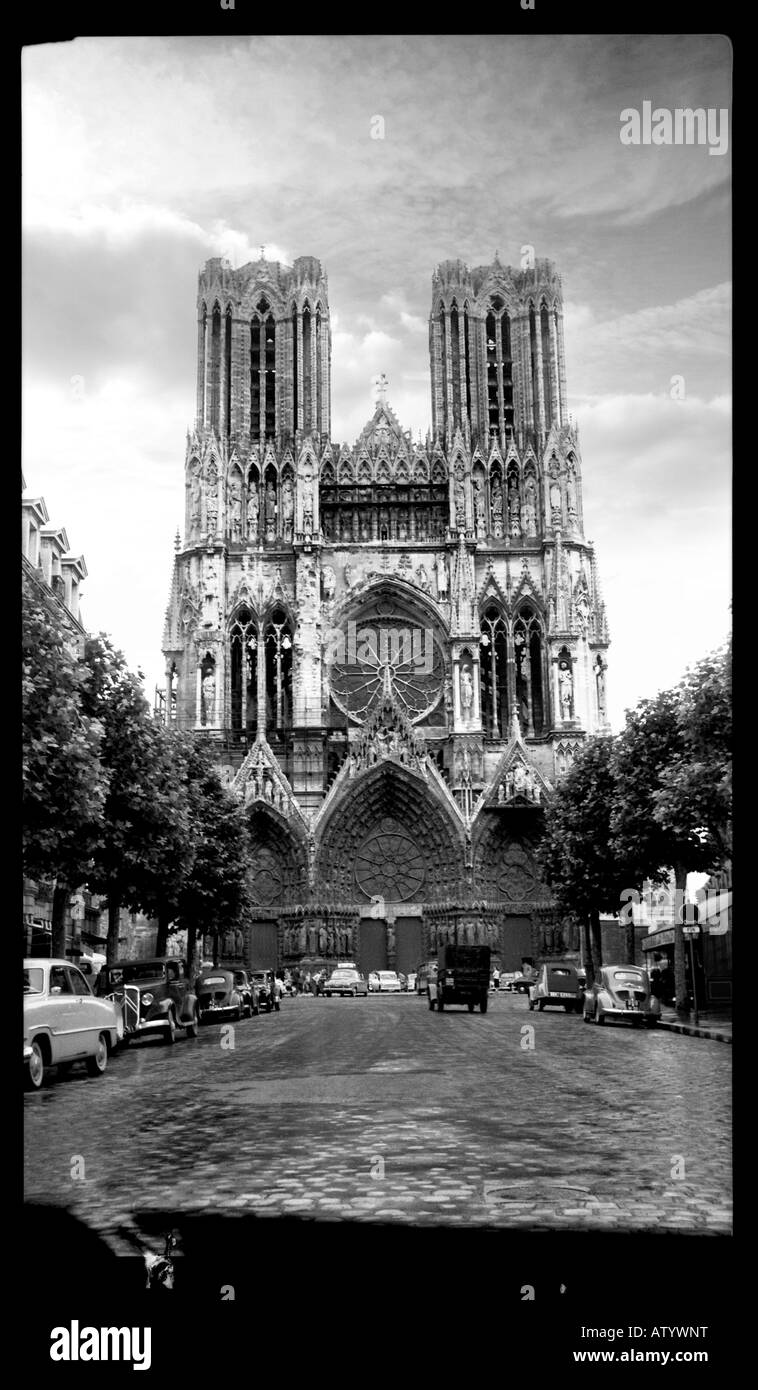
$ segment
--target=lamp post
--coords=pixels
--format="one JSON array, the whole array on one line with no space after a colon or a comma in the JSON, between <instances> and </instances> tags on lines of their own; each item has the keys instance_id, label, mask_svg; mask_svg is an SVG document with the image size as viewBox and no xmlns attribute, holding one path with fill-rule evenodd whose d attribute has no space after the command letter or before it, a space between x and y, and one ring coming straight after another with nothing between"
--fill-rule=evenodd
<instances>
[{"instance_id":1,"label":"lamp post","mask_svg":"<svg viewBox=\"0 0 758 1390\"><path fill-rule=\"evenodd\" d=\"M700 930L698 923L698 904L685 904L682 909L684 916L683 934L688 938L690 955L691 976L693 995L693 1007L695 1028L699 1026L699 1018L695 964L694 941Z\"/></svg>"}]
</instances>

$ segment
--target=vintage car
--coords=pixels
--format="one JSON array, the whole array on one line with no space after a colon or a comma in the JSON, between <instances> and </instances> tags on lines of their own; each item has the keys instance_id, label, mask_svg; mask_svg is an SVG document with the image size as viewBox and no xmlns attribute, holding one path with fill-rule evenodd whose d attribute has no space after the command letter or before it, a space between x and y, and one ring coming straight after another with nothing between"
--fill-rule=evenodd
<instances>
[{"instance_id":1,"label":"vintage car","mask_svg":"<svg viewBox=\"0 0 758 1390\"><path fill-rule=\"evenodd\" d=\"M221 967L211 967L206 969L196 978L195 987L199 1019L201 1023L230 1020L237 1021L242 1017L243 1009L242 995L235 980L235 972Z\"/></svg>"},{"instance_id":2,"label":"vintage car","mask_svg":"<svg viewBox=\"0 0 758 1390\"><path fill-rule=\"evenodd\" d=\"M584 1021L603 1024L607 1018L620 1018L630 1021L637 1027L654 1027L659 1018L661 1010L660 1001L652 995L648 973L644 968L628 965L602 966L592 987L586 992L584 1000Z\"/></svg>"},{"instance_id":3,"label":"vintage car","mask_svg":"<svg viewBox=\"0 0 758 1390\"><path fill-rule=\"evenodd\" d=\"M446 1006L465 1004L471 1013L478 1004L481 1013L487 1013L491 955L490 947L483 945L456 945L451 943L441 946L438 955L438 969L435 976L430 977L427 988L429 1009L442 1013Z\"/></svg>"},{"instance_id":4,"label":"vintage car","mask_svg":"<svg viewBox=\"0 0 758 1390\"><path fill-rule=\"evenodd\" d=\"M98 975L97 992L99 996L113 999L123 1009L125 1045L142 1036L161 1036L165 1044L173 1044L180 1029L189 1037L197 1037L199 1018L197 998L186 973L186 963L182 958L163 956L136 960L121 960L103 968Z\"/></svg>"},{"instance_id":5,"label":"vintage car","mask_svg":"<svg viewBox=\"0 0 758 1390\"><path fill-rule=\"evenodd\" d=\"M237 989L241 996L243 1018L259 1014L259 1002L257 985L248 970L232 965L223 967L232 971Z\"/></svg>"},{"instance_id":6,"label":"vintage car","mask_svg":"<svg viewBox=\"0 0 758 1390\"><path fill-rule=\"evenodd\" d=\"M546 1005L562 1007L568 1012L581 1012L583 1004L583 992L578 976L577 968L572 961L552 961L539 966L536 981L530 986L528 1007L532 1011L536 1006L541 1012Z\"/></svg>"},{"instance_id":7,"label":"vintage car","mask_svg":"<svg viewBox=\"0 0 758 1390\"><path fill-rule=\"evenodd\" d=\"M280 1010L280 996L274 971L270 969L264 969L248 972L258 991L259 1008L268 1012Z\"/></svg>"},{"instance_id":8,"label":"vintage car","mask_svg":"<svg viewBox=\"0 0 758 1390\"><path fill-rule=\"evenodd\" d=\"M39 1089L44 1083L48 1069L55 1066L64 1071L76 1062L83 1061L90 1076L96 1077L105 1071L109 1055L123 1036L123 1019L120 1009L111 1001L95 998L85 977L77 967L65 959L28 958L23 961L24 979L23 1020L24 1024L23 1055L25 1082L31 1089Z\"/></svg>"},{"instance_id":9,"label":"vintage car","mask_svg":"<svg viewBox=\"0 0 758 1390\"><path fill-rule=\"evenodd\" d=\"M338 967L325 982L322 993L328 998L337 993L341 996L355 997L359 995L367 996L368 986L363 976L355 968Z\"/></svg>"},{"instance_id":10,"label":"vintage car","mask_svg":"<svg viewBox=\"0 0 758 1390\"><path fill-rule=\"evenodd\" d=\"M536 981L538 972L530 970L529 972L516 972L513 978L503 986L514 993L519 993L528 994L530 988Z\"/></svg>"},{"instance_id":11,"label":"vintage car","mask_svg":"<svg viewBox=\"0 0 758 1390\"><path fill-rule=\"evenodd\" d=\"M367 983L369 992L384 992L395 993L402 992L402 985L399 977L397 973L393 971L374 971L369 974Z\"/></svg>"}]
</instances>

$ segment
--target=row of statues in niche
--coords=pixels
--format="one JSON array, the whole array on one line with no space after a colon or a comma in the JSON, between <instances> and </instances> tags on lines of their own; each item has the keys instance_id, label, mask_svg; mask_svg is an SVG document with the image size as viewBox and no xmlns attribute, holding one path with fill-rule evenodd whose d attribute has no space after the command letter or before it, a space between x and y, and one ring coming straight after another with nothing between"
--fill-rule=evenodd
<instances>
[{"instance_id":1,"label":"row of statues in niche","mask_svg":"<svg viewBox=\"0 0 758 1390\"><path fill-rule=\"evenodd\" d=\"M349 955L353 950L353 928L320 925L313 924L308 927L304 924L299 927L284 928L283 947L285 955L303 954L307 951L313 954L317 953L323 956L342 957Z\"/></svg>"},{"instance_id":2,"label":"row of statues in niche","mask_svg":"<svg viewBox=\"0 0 758 1390\"><path fill-rule=\"evenodd\" d=\"M444 540L446 523L445 511L442 507L424 508L410 514L406 509L369 507L357 509L347 505L338 507L324 507L323 528L325 538L333 542L364 543L375 541L425 542L439 540Z\"/></svg>"},{"instance_id":3,"label":"row of statues in niche","mask_svg":"<svg viewBox=\"0 0 758 1390\"><path fill-rule=\"evenodd\" d=\"M295 494L293 477L287 473L281 484L281 525L279 526L279 511L276 486L272 478L268 478L262 491L257 483L251 482L245 496L241 479L234 477L229 484L227 503L227 531L233 541L241 542L244 535L249 539L262 537L272 542L279 535L287 541L293 537L295 509ZM214 536L217 532L219 511L218 494L218 468L212 459L206 473L205 532ZM190 472L190 519L192 531L200 531L202 482L199 462L195 461ZM312 530L313 516L313 487L311 478L304 478L303 486L304 530Z\"/></svg>"},{"instance_id":4,"label":"row of statues in niche","mask_svg":"<svg viewBox=\"0 0 758 1390\"><path fill-rule=\"evenodd\" d=\"M469 920L458 923L431 923L429 930L429 944L431 953L436 951L444 944L455 944L488 945L497 948L500 943L500 928L495 924Z\"/></svg>"},{"instance_id":5,"label":"row of statues in niche","mask_svg":"<svg viewBox=\"0 0 758 1390\"><path fill-rule=\"evenodd\" d=\"M411 728L406 732L397 724L393 727L381 726L372 732L364 731L347 757L348 774L350 777L388 758L397 758L403 765L419 770L425 770L426 747L423 737Z\"/></svg>"},{"instance_id":6,"label":"row of statues in niche","mask_svg":"<svg viewBox=\"0 0 758 1390\"><path fill-rule=\"evenodd\" d=\"M246 801L264 800L284 814L289 812L289 798L284 790L271 775L263 773L259 768L254 768L251 773L246 786Z\"/></svg>"}]
</instances>

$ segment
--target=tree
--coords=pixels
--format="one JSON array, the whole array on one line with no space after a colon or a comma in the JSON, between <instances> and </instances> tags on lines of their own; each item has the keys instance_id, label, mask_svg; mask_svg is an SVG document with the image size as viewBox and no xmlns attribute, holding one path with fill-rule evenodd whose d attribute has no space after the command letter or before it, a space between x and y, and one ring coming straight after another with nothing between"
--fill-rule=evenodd
<instances>
[{"instance_id":1,"label":"tree","mask_svg":"<svg viewBox=\"0 0 758 1390\"><path fill-rule=\"evenodd\" d=\"M141 679L128 670L123 656L103 633L86 642L84 662L88 673L83 689L84 706L91 717L97 717L103 726L102 757L109 774L103 824L89 877L90 886L108 898L107 958L110 963L117 956L120 908L153 913L166 909L166 887L174 873L181 877L192 857L186 787L164 726L153 715L142 691Z\"/></svg>"},{"instance_id":2,"label":"tree","mask_svg":"<svg viewBox=\"0 0 758 1390\"><path fill-rule=\"evenodd\" d=\"M67 648L67 634L56 620L35 583L24 572L22 580L22 750L23 870L31 879L54 878L52 934L52 955L63 955L65 948L65 907L72 891L87 879L91 860L102 830L102 820L109 778L100 757L104 730L99 720L84 711L81 697L86 672L74 653Z\"/></svg>"},{"instance_id":3,"label":"tree","mask_svg":"<svg viewBox=\"0 0 758 1390\"><path fill-rule=\"evenodd\" d=\"M192 843L194 848L193 862L178 895L177 925L187 929L187 952L190 969L196 953L198 939L203 932L214 936L218 955L218 938L224 930L243 926L250 909L249 884L250 847L246 815L239 802L222 782L208 746L197 738L184 735Z\"/></svg>"},{"instance_id":4,"label":"tree","mask_svg":"<svg viewBox=\"0 0 758 1390\"><path fill-rule=\"evenodd\" d=\"M704 850L710 849L717 867L732 856L732 670L730 641L726 646L707 656L688 672L677 689L681 746L661 774L659 787L655 794L654 816L660 825L668 828L683 840L693 829Z\"/></svg>"},{"instance_id":5,"label":"tree","mask_svg":"<svg viewBox=\"0 0 758 1390\"><path fill-rule=\"evenodd\" d=\"M611 849L611 818L616 792L614 765L614 738L602 736L587 741L546 807L544 835L538 852L541 863L561 910L578 913L583 921L585 961L588 985L592 984L596 968L602 964L600 912L618 912L622 892L628 882L628 868ZM630 961L634 958L633 926L631 938L627 937L627 954Z\"/></svg>"},{"instance_id":6,"label":"tree","mask_svg":"<svg viewBox=\"0 0 758 1390\"><path fill-rule=\"evenodd\" d=\"M688 873L696 871L713 872L720 862L716 839L703 830L703 809L692 796L695 783L703 789L703 781L691 757L690 722L695 709L700 728L706 727L705 706L708 698L695 693L700 684L695 675L676 690L661 691L655 698L641 701L634 711L627 712L626 727L617 741L615 761L616 795L612 818L612 846L631 866L631 882L639 889L646 878L654 882L666 882L670 868L675 871L677 903L683 903ZM686 976L682 912L675 912L674 972L677 1008L687 1009Z\"/></svg>"}]
</instances>

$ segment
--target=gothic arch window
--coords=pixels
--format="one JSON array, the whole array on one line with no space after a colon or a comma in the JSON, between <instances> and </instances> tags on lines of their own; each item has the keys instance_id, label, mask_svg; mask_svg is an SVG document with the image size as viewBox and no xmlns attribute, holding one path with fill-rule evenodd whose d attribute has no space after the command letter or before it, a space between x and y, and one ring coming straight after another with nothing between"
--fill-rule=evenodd
<instances>
[{"instance_id":1,"label":"gothic arch window","mask_svg":"<svg viewBox=\"0 0 758 1390\"><path fill-rule=\"evenodd\" d=\"M260 414L262 387L261 338L261 320L256 313L251 320L250 327L250 431L251 439L260 441L261 437L260 428Z\"/></svg>"},{"instance_id":2,"label":"gothic arch window","mask_svg":"<svg viewBox=\"0 0 758 1390\"><path fill-rule=\"evenodd\" d=\"M315 322L315 338L316 378L314 388L315 407L313 413L313 426L320 434L323 429L321 393L319 387L322 369L322 322L321 307L319 303L316 307Z\"/></svg>"},{"instance_id":3,"label":"gothic arch window","mask_svg":"<svg viewBox=\"0 0 758 1390\"><path fill-rule=\"evenodd\" d=\"M221 362L221 314L220 305L216 303L212 312L211 335L210 388L210 424L218 433L220 422L219 418L221 394L220 372Z\"/></svg>"},{"instance_id":4,"label":"gothic arch window","mask_svg":"<svg viewBox=\"0 0 758 1390\"><path fill-rule=\"evenodd\" d=\"M550 336L550 320L549 311L544 298L540 306L540 326L543 374L543 393L546 425L550 427L555 417L555 402L553 398L551 365L552 355Z\"/></svg>"},{"instance_id":5,"label":"gothic arch window","mask_svg":"<svg viewBox=\"0 0 758 1390\"><path fill-rule=\"evenodd\" d=\"M516 672L516 702L522 732L528 737L540 737L546 729L545 690L545 656L544 633L541 618L531 605L526 604L520 608L513 625L513 636Z\"/></svg>"},{"instance_id":6,"label":"gothic arch window","mask_svg":"<svg viewBox=\"0 0 758 1390\"><path fill-rule=\"evenodd\" d=\"M313 412L312 348L312 318L310 306L307 301L303 304L302 319L302 371L303 393L303 430L310 430L314 427Z\"/></svg>"},{"instance_id":7,"label":"gothic arch window","mask_svg":"<svg viewBox=\"0 0 758 1390\"><path fill-rule=\"evenodd\" d=\"M293 436L298 429L299 387L298 382L299 363L298 358L298 327L299 321L296 305L293 303L291 317L292 347L292 376L293 408L292 430Z\"/></svg>"},{"instance_id":8,"label":"gothic arch window","mask_svg":"<svg viewBox=\"0 0 758 1390\"><path fill-rule=\"evenodd\" d=\"M257 670L258 624L249 608L241 607L231 622L229 639L231 683L231 725L233 733L240 735L245 732L252 737L257 729Z\"/></svg>"},{"instance_id":9,"label":"gothic arch window","mask_svg":"<svg viewBox=\"0 0 758 1390\"><path fill-rule=\"evenodd\" d=\"M510 317L506 309L501 315L500 326L501 363L502 385L503 417L504 433L508 436L513 434L514 410L511 339Z\"/></svg>"},{"instance_id":10,"label":"gothic arch window","mask_svg":"<svg viewBox=\"0 0 758 1390\"><path fill-rule=\"evenodd\" d=\"M506 737L508 726L508 698L507 683L508 635L505 620L499 608L492 603L485 611L481 619L481 650L480 669L482 689L482 718L485 731L489 737L497 739Z\"/></svg>"},{"instance_id":11,"label":"gothic arch window","mask_svg":"<svg viewBox=\"0 0 758 1390\"><path fill-rule=\"evenodd\" d=\"M264 396L264 420L265 438L269 440L275 438L276 409L275 411L276 391L276 324L273 315L269 313L265 321L264 370L262 385Z\"/></svg>"},{"instance_id":12,"label":"gothic arch window","mask_svg":"<svg viewBox=\"0 0 758 1390\"><path fill-rule=\"evenodd\" d=\"M272 612L266 624L265 631L266 723L266 727L278 732L292 728L292 623L286 611L278 606Z\"/></svg>"}]
</instances>

